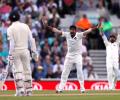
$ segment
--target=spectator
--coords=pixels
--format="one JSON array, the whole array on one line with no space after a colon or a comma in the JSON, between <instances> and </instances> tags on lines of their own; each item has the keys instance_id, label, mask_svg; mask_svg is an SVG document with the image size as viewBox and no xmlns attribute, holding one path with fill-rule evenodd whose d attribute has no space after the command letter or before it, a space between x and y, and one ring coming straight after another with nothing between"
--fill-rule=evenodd
<instances>
[{"instance_id":1,"label":"spectator","mask_svg":"<svg viewBox=\"0 0 120 100\"><path fill-rule=\"evenodd\" d=\"M75 23L76 27L82 29L82 30L86 30L90 28L92 25L88 18L87 19L87 15L85 14L81 17L83 18L81 18Z\"/></svg>"},{"instance_id":2,"label":"spectator","mask_svg":"<svg viewBox=\"0 0 120 100\"><path fill-rule=\"evenodd\" d=\"M98 41L98 40L100 36L98 33L99 33L99 30L98 29L94 30L93 32L90 32L92 33L88 35L89 48L87 49L98 49L98 44L99 46Z\"/></svg>"},{"instance_id":3,"label":"spectator","mask_svg":"<svg viewBox=\"0 0 120 100\"><path fill-rule=\"evenodd\" d=\"M65 14L74 14L76 9L76 4L75 0L63 0L63 7L64 5L63 10Z\"/></svg>"},{"instance_id":4,"label":"spectator","mask_svg":"<svg viewBox=\"0 0 120 100\"><path fill-rule=\"evenodd\" d=\"M77 10L75 11L83 10L84 11L88 9L88 6L85 2L84 4L84 0L79 0L76 2L76 6Z\"/></svg>"},{"instance_id":5,"label":"spectator","mask_svg":"<svg viewBox=\"0 0 120 100\"><path fill-rule=\"evenodd\" d=\"M11 12L12 8L8 3L6 0L2 0L0 9L0 13L4 14L9 13Z\"/></svg>"},{"instance_id":6,"label":"spectator","mask_svg":"<svg viewBox=\"0 0 120 100\"><path fill-rule=\"evenodd\" d=\"M67 52L67 41L65 39L61 45L61 49L62 53L61 52L61 57L62 65L65 59L65 56Z\"/></svg>"},{"instance_id":7,"label":"spectator","mask_svg":"<svg viewBox=\"0 0 120 100\"><path fill-rule=\"evenodd\" d=\"M56 4L58 5L57 9L59 14L61 18L65 18L65 13L64 8L66 7L63 7L63 5L64 1L62 0L55 0Z\"/></svg>"},{"instance_id":8,"label":"spectator","mask_svg":"<svg viewBox=\"0 0 120 100\"><path fill-rule=\"evenodd\" d=\"M39 59L36 63L33 59L32 61L34 65L33 64L32 72L32 76L35 80L39 80L43 77L42 74L43 69L44 70L42 65L41 58L39 55Z\"/></svg>"},{"instance_id":9,"label":"spectator","mask_svg":"<svg viewBox=\"0 0 120 100\"><path fill-rule=\"evenodd\" d=\"M109 14L107 10L104 6L103 2L101 1L99 1L97 8L97 10L99 14L99 16L106 17L104 18L109 18Z\"/></svg>"},{"instance_id":10,"label":"spectator","mask_svg":"<svg viewBox=\"0 0 120 100\"><path fill-rule=\"evenodd\" d=\"M41 74L43 79L44 78L53 77L48 75L52 75L53 74L52 69L53 71L53 64L52 64L50 55L46 55L45 58L45 60L43 62L43 69L44 69Z\"/></svg>"},{"instance_id":11,"label":"spectator","mask_svg":"<svg viewBox=\"0 0 120 100\"><path fill-rule=\"evenodd\" d=\"M2 51L3 47L2 49L3 44L2 33L0 31L0 52L2 52Z\"/></svg>"},{"instance_id":12,"label":"spectator","mask_svg":"<svg viewBox=\"0 0 120 100\"><path fill-rule=\"evenodd\" d=\"M54 43L51 49L51 53L54 54L60 54L61 50L61 48L59 46L58 40L56 39L55 38Z\"/></svg>"},{"instance_id":13,"label":"spectator","mask_svg":"<svg viewBox=\"0 0 120 100\"><path fill-rule=\"evenodd\" d=\"M32 19L31 14L29 14L25 16L25 22L31 29L32 27Z\"/></svg>"},{"instance_id":14,"label":"spectator","mask_svg":"<svg viewBox=\"0 0 120 100\"><path fill-rule=\"evenodd\" d=\"M104 18L103 21L102 25L104 34L105 34L108 39L112 30L112 26L113 26L111 22L106 18Z\"/></svg>"},{"instance_id":15,"label":"spectator","mask_svg":"<svg viewBox=\"0 0 120 100\"><path fill-rule=\"evenodd\" d=\"M46 37L47 31L45 27L42 22L42 21L46 22L47 25L48 23L48 16L47 15L43 15L43 16L40 17L40 15L38 19L38 24L40 31L38 31L38 36L40 40L40 41L44 41L44 40L47 36Z\"/></svg>"},{"instance_id":16,"label":"spectator","mask_svg":"<svg viewBox=\"0 0 120 100\"><path fill-rule=\"evenodd\" d=\"M53 68L54 78L60 78L61 76L61 74L63 70L63 63L62 65L59 57L58 55L56 58L56 64L54 64Z\"/></svg>"},{"instance_id":17,"label":"spectator","mask_svg":"<svg viewBox=\"0 0 120 100\"><path fill-rule=\"evenodd\" d=\"M89 1L88 6L89 11L90 10L92 10L96 9L96 5L94 1L95 0L89 0L88 3Z\"/></svg>"},{"instance_id":18,"label":"spectator","mask_svg":"<svg viewBox=\"0 0 120 100\"><path fill-rule=\"evenodd\" d=\"M92 65L87 65L89 66L88 69L88 73L87 80L97 80L99 78L97 74L94 72L93 67Z\"/></svg>"},{"instance_id":19,"label":"spectator","mask_svg":"<svg viewBox=\"0 0 120 100\"><path fill-rule=\"evenodd\" d=\"M13 10L15 10L19 12L23 13L24 11L25 0L15 0L15 3L16 5Z\"/></svg>"},{"instance_id":20,"label":"spectator","mask_svg":"<svg viewBox=\"0 0 120 100\"><path fill-rule=\"evenodd\" d=\"M32 1L30 0L31 1L26 1L25 5L24 6L24 12L30 14L31 14L31 15L33 19L37 17L38 17L38 8L36 4Z\"/></svg>"},{"instance_id":21,"label":"spectator","mask_svg":"<svg viewBox=\"0 0 120 100\"><path fill-rule=\"evenodd\" d=\"M107 5L107 9L111 12L112 8L112 1L114 0L106 0Z\"/></svg>"},{"instance_id":22,"label":"spectator","mask_svg":"<svg viewBox=\"0 0 120 100\"><path fill-rule=\"evenodd\" d=\"M49 16L49 25L54 27L58 28L58 27L60 23L60 17L58 13L57 14L57 10L54 6L52 9L52 12Z\"/></svg>"},{"instance_id":23,"label":"spectator","mask_svg":"<svg viewBox=\"0 0 120 100\"><path fill-rule=\"evenodd\" d=\"M118 12L120 8L119 1L117 0L112 0L111 13L114 14L118 14L120 12Z\"/></svg>"},{"instance_id":24,"label":"spectator","mask_svg":"<svg viewBox=\"0 0 120 100\"><path fill-rule=\"evenodd\" d=\"M88 71L88 67L92 66L92 59L89 57L87 52L83 52L82 54L83 60L83 68L84 78L87 79Z\"/></svg>"},{"instance_id":25,"label":"spectator","mask_svg":"<svg viewBox=\"0 0 120 100\"><path fill-rule=\"evenodd\" d=\"M49 79L54 78L54 73L53 75L52 67L48 66L47 71L46 79L47 78L51 78Z\"/></svg>"},{"instance_id":26,"label":"spectator","mask_svg":"<svg viewBox=\"0 0 120 100\"><path fill-rule=\"evenodd\" d=\"M8 25L5 23L8 21L3 20L1 23L0 31L1 45L0 49L1 49L0 55L3 57L7 57L8 55L8 46L7 35L7 31Z\"/></svg>"},{"instance_id":27,"label":"spectator","mask_svg":"<svg viewBox=\"0 0 120 100\"><path fill-rule=\"evenodd\" d=\"M52 8L51 9L51 15L50 13L48 22L49 26L52 26L58 28L60 23L60 17L58 13L56 8L54 7ZM45 35L48 39L49 38L53 39L55 36L55 34L54 33L49 31L48 29Z\"/></svg>"},{"instance_id":28,"label":"spectator","mask_svg":"<svg viewBox=\"0 0 120 100\"><path fill-rule=\"evenodd\" d=\"M50 55L51 54L50 47L48 43L48 40L46 39L44 44L43 45L40 53L42 58L44 59L46 56L46 55Z\"/></svg>"},{"instance_id":29,"label":"spectator","mask_svg":"<svg viewBox=\"0 0 120 100\"><path fill-rule=\"evenodd\" d=\"M40 20L42 17L43 16L49 16L49 12L50 13L47 7L45 2L43 0L40 6L39 5L38 12L40 13L39 18Z\"/></svg>"},{"instance_id":30,"label":"spectator","mask_svg":"<svg viewBox=\"0 0 120 100\"><path fill-rule=\"evenodd\" d=\"M57 8L57 4L53 1L55 0L49 0L47 6L50 12L51 12L53 7Z\"/></svg>"}]
</instances>

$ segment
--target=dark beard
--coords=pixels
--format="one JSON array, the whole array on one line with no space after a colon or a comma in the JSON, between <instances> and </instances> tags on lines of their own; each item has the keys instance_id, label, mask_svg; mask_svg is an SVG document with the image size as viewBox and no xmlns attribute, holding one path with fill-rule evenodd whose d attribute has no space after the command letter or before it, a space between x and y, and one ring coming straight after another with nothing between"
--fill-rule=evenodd
<instances>
[{"instance_id":1,"label":"dark beard","mask_svg":"<svg viewBox=\"0 0 120 100\"><path fill-rule=\"evenodd\" d=\"M111 43L114 43L116 41L112 40L111 39Z\"/></svg>"},{"instance_id":2,"label":"dark beard","mask_svg":"<svg viewBox=\"0 0 120 100\"><path fill-rule=\"evenodd\" d=\"M111 43L114 43L116 41L111 41Z\"/></svg>"},{"instance_id":3,"label":"dark beard","mask_svg":"<svg viewBox=\"0 0 120 100\"><path fill-rule=\"evenodd\" d=\"M75 35L75 33L70 33L71 37L73 38Z\"/></svg>"}]
</instances>

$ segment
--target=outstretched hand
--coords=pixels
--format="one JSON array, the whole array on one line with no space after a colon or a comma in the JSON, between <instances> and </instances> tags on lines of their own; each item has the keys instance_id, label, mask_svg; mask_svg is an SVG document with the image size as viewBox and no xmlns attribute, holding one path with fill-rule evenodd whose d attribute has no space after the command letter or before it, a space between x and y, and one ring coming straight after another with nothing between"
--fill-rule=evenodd
<instances>
[{"instance_id":1,"label":"outstretched hand","mask_svg":"<svg viewBox=\"0 0 120 100\"><path fill-rule=\"evenodd\" d=\"M52 31L53 29L53 27L49 26L46 27L46 28Z\"/></svg>"},{"instance_id":2,"label":"outstretched hand","mask_svg":"<svg viewBox=\"0 0 120 100\"><path fill-rule=\"evenodd\" d=\"M33 52L33 50L31 55L33 59L37 62L39 57L39 54L37 52Z\"/></svg>"},{"instance_id":3,"label":"outstretched hand","mask_svg":"<svg viewBox=\"0 0 120 100\"><path fill-rule=\"evenodd\" d=\"M44 19L41 20L43 27L44 28L52 31L53 27L49 26L47 20L42 20Z\"/></svg>"},{"instance_id":4,"label":"outstretched hand","mask_svg":"<svg viewBox=\"0 0 120 100\"><path fill-rule=\"evenodd\" d=\"M97 26L97 28L102 28L102 23L100 22Z\"/></svg>"},{"instance_id":5,"label":"outstretched hand","mask_svg":"<svg viewBox=\"0 0 120 100\"><path fill-rule=\"evenodd\" d=\"M99 29L99 33L102 37L103 35L103 28L101 22L98 27Z\"/></svg>"},{"instance_id":6,"label":"outstretched hand","mask_svg":"<svg viewBox=\"0 0 120 100\"><path fill-rule=\"evenodd\" d=\"M94 30L98 29L102 27L102 23L97 24L96 26L92 27L92 30Z\"/></svg>"}]
</instances>

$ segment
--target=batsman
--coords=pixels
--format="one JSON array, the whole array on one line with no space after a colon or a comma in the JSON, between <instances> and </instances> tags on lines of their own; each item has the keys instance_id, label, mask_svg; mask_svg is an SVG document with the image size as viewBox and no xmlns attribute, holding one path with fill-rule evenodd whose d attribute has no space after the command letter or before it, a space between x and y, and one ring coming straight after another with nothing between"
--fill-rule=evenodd
<instances>
[{"instance_id":1,"label":"batsman","mask_svg":"<svg viewBox=\"0 0 120 100\"><path fill-rule=\"evenodd\" d=\"M14 78L16 89L16 96L31 96L32 94L32 79L31 75L30 58L30 53L28 49L28 47L29 43L31 47L31 51L35 54L33 55L36 55L36 60L38 56L37 55L35 41L33 37L32 38L32 34L27 24L25 24L19 21L20 17L19 13L15 11L14 11L12 12L11 12L9 16L9 20L11 21L11 25L8 27L7 32L8 39L9 43L9 56L12 56L13 57L13 61L12 61L14 65L15 66L12 66Z\"/></svg>"}]
</instances>

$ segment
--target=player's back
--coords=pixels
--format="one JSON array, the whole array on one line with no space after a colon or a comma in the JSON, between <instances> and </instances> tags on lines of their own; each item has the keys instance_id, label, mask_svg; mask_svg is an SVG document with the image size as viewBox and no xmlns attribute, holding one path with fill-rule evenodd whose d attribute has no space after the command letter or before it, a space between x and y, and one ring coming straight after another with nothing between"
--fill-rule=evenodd
<instances>
[{"instance_id":1,"label":"player's back","mask_svg":"<svg viewBox=\"0 0 120 100\"><path fill-rule=\"evenodd\" d=\"M11 35L12 35L14 40L14 44L15 50L22 49L27 49L28 47L29 31L30 33L29 27L25 24L18 21L16 22L14 22L9 28L10 31L11 29Z\"/></svg>"}]
</instances>

